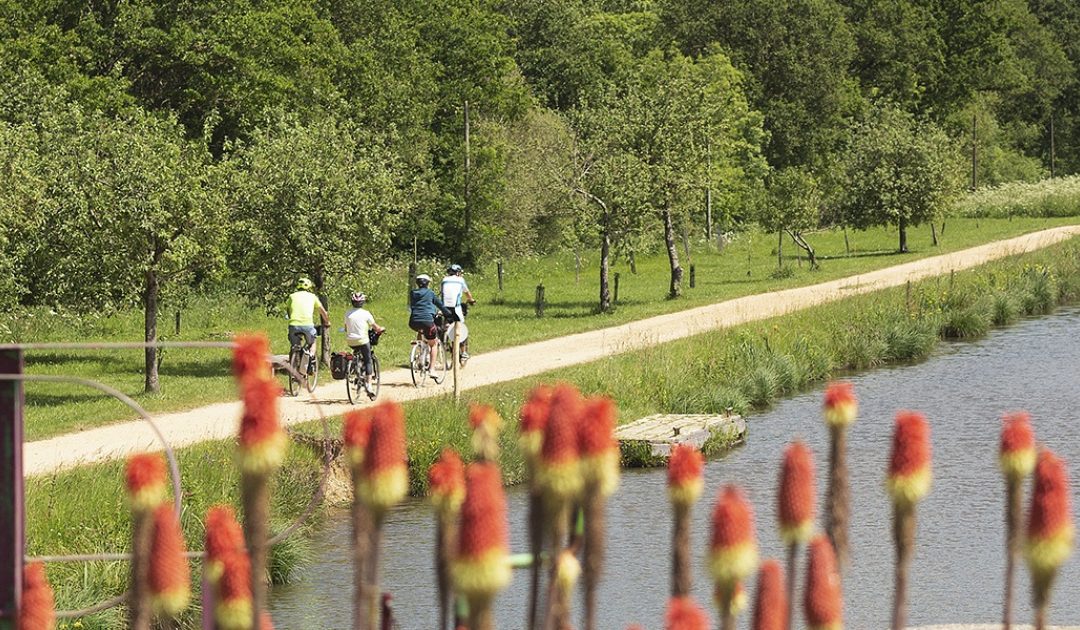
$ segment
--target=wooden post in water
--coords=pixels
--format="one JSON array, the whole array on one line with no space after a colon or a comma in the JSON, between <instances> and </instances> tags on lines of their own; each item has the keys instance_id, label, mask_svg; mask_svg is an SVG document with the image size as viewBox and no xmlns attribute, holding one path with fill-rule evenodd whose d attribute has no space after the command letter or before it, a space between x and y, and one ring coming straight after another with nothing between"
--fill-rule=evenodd
<instances>
[{"instance_id":1,"label":"wooden post in water","mask_svg":"<svg viewBox=\"0 0 1080 630\"><path fill-rule=\"evenodd\" d=\"M537 318L542 318L544 313L545 289L542 283L536 286L535 309Z\"/></svg>"},{"instance_id":2,"label":"wooden post in water","mask_svg":"<svg viewBox=\"0 0 1080 630\"><path fill-rule=\"evenodd\" d=\"M0 608L0 630L14 630L19 627L18 618L22 587L23 561L25 552L23 466L23 386L20 380L0 380L0 550ZM21 349L0 350L0 375L22 376L23 371L23 354Z\"/></svg>"},{"instance_id":3,"label":"wooden post in water","mask_svg":"<svg viewBox=\"0 0 1080 630\"><path fill-rule=\"evenodd\" d=\"M695 265L692 263L689 267L689 284L690 288L695 288L696 284L696 280Z\"/></svg>"},{"instance_id":4,"label":"wooden post in water","mask_svg":"<svg viewBox=\"0 0 1080 630\"><path fill-rule=\"evenodd\" d=\"M621 273L615 271L614 278L614 294L613 303L618 303L619 299L620 274Z\"/></svg>"}]
</instances>

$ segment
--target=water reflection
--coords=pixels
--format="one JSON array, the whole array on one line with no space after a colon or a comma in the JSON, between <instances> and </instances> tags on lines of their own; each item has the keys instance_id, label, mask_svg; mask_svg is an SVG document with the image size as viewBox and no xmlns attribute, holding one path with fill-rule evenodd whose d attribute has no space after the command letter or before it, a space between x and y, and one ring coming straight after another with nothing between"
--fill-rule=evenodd
<instances>
[{"instance_id":1,"label":"water reflection","mask_svg":"<svg viewBox=\"0 0 1080 630\"><path fill-rule=\"evenodd\" d=\"M934 487L919 509L918 548L913 561L909 624L996 620L1000 616L1003 561L1002 481L996 467L997 438L1001 413L1022 408L1032 412L1037 437L1071 462L1075 504L1080 465L1080 375L1080 310L1073 309L1048 317L1024 322L973 343L947 344L931 359L919 365L874 371L852 378L861 400L860 418L849 434L853 514L851 537L853 564L845 578L845 612L848 628L887 628L891 593L892 558L888 504L882 484L894 412L903 406L924 412L932 423L934 450ZM660 627L668 588L670 523L662 470L630 470L610 503L607 571L600 595L599 627L615 629L637 621L650 628ZM775 529L775 486L781 449L794 436L807 441L818 459L819 491L823 497L827 436L820 420L820 388L780 402L771 411L751 417L749 444L706 465L706 495L694 514L693 545L702 552L695 558L695 595L701 603L712 604L703 557L708 538L708 515L716 490L727 481L742 484L754 504L763 556L781 557L782 547ZM346 516L334 517L315 541L316 561L304 569L298 584L275 589L271 609L279 628L347 628L351 577ZM432 568L434 531L431 513L422 502L414 501L393 512L386 527L385 588L392 591L401 628L431 628L437 624ZM1080 567L1072 559L1059 578L1051 609L1052 622L1080 621ZM496 601L499 627L520 628L524 622L527 576L519 571L509 589ZM525 495L522 488L509 489L512 547L525 549ZM1020 571L1015 612L1020 620L1031 619L1026 571Z\"/></svg>"}]
</instances>

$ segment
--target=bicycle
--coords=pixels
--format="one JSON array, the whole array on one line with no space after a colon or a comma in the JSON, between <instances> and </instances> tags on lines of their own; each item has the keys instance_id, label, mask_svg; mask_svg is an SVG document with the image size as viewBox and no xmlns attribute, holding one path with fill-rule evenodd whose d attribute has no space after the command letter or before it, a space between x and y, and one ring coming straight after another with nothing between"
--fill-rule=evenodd
<instances>
[{"instance_id":1,"label":"bicycle","mask_svg":"<svg viewBox=\"0 0 1080 630\"><path fill-rule=\"evenodd\" d=\"M452 362L454 327L460 323L464 325L463 321L451 323L439 329L441 338L446 350L448 358L447 363L447 368L449 371L453 367ZM468 345L468 336L461 344L461 348L459 348L459 368L464 369L469 358L467 351ZM476 303L473 299L461 304L462 314L467 315L470 306ZM468 333L468 329L466 325L466 334Z\"/></svg>"},{"instance_id":2,"label":"bicycle","mask_svg":"<svg viewBox=\"0 0 1080 630\"><path fill-rule=\"evenodd\" d=\"M380 388L381 381L379 361L375 353L375 347L381 334L370 329L369 334L369 344L371 356L372 370L370 386L367 381L361 364L362 358L358 352L353 354L346 368L346 384L348 399L351 404L355 404L360 398L361 393L365 393L369 399L373 401L377 398Z\"/></svg>"},{"instance_id":3,"label":"bicycle","mask_svg":"<svg viewBox=\"0 0 1080 630\"><path fill-rule=\"evenodd\" d=\"M435 365L430 365L429 347L426 340L421 333L417 333L416 339L411 342L410 358L409 362L411 378L414 386L419 387L426 385L429 376L436 384L440 384L445 380L446 372L449 367L449 363L446 358L446 347L443 340L443 335L441 331L436 337L435 354ZM436 325L439 326L439 318L436 318Z\"/></svg>"},{"instance_id":4,"label":"bicycle","mask_svg":"<svg viewBox=\"0 0 1080 630\"><path fill-rule=\"evenodd\" d=\"M314 390L318 382L319 366L319 352L310 355L309 351L316 343L306 344L306 338L301 334L295 334L289 355L289 364L293 369L287 374L288 386L288 392L291 397L299 395L301 385L310 392ZM316 326L316 338L322 335L322 326Z\"/></svg>"}]
</instances>

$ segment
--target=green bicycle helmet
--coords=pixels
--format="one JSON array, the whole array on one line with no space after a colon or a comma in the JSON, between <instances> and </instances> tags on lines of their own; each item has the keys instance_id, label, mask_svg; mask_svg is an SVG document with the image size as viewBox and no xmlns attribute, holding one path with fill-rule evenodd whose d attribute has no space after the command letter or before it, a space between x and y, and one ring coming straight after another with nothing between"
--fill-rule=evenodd
<instances>
[{"instance_id":1,"label":"green bicycle helmet","mask_svg":"<svg viewBox=\"0 0 1080 630\"><path fill-rule=\"evenodd\" d=\"M301 277L297 282L296 287L299 290L311 291L314 287L313 282L309 278L305 277Z\"/></svg>"}]
</instances>

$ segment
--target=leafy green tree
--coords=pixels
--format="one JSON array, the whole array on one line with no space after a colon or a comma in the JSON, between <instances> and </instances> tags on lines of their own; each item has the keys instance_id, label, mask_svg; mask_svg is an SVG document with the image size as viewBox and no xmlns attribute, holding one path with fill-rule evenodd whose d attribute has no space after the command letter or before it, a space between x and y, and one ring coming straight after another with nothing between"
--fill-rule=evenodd
<instances>
[{"instance_id":1,"label":"leafy green tree","mask_svg":"<svg viewBox=\"0 0 1080 630\"><path fill-rule=\"evenodd\" d=\"M665 31L687 54L702 55L716 45L728 52L735 66L746 73L751 105L764 115L764 127L769 134L766 152L770 165L777 168L817 164L841 145L849 119L862 107L857 82L848 72L856 51L854 33L845 18L845 9L835 0L732 0L718 3L710 0L657 0Z\"/></svg>"},{"instance_id":2,"label":"leafy green tree","mask_svg":"<svg viewBox=\"0 0 1080 630\"><path fill-rule=\"evenodd\" d=\"M310 276L320 294L329 289L331 278L342 277L361 264L375 262L388 251L390 240L406 202L401 195L393 155L362 131L346 121L325 118L306 124L286 116L270 127L253 132L251 141L228 147L222 168L230 212L231 267L243 281L241 289L250 297L270 308L279 306L299 276Z\"/></svg>"},{"instance_id":3,"label":"leafy green tree","mask_svg":"<svg viewBox=\"0 0 1080 630\"><path fill-rule=\"evenodd\" d=\"M822 209L824 202L824 193L817 180L807 168L792 167L771 173L768 178L765 198L760 205L757 220L763 229L778 234L778 268L782 266L782 245L784 232L788 234L794 243L806 252L810 260L811 269L818 266L815 251L805 237L805 232L819 227L822 217Z\"/></svg>"},{"instance_id":4,"label":"leafy green tree","mask_svg":"<svg viewBox=\"0 0 1080 630\"><path fill-rule=\"evenodd\" d=\"M33 245L33 237L41 227L40 214L36 211L45 190L38 167L40 162L33 131L25 125L16 126L0 121L0 223L5 229L0 230L0 307L11 310L26 296L27 287L20 277L25 269L25 261L28 251Z\"/></svg>"},{"instance_id":5,"label":"leafy green tree","mask_svg":"<svg viewBox=\"0 0 1080 630\"><path fill-rule=\"evenodd\" d=\"M843 192L839 204L841 213L847 225L862 229L874 225L896 224L899 232L899 252L907 252L907 227L934 220L945 210L960 188L955 150L950 139L940 128L929 122L919 120L894 106L876 107L867 120L853 126L843 170L844 176Z\"/></svg>"}]
</instances>

